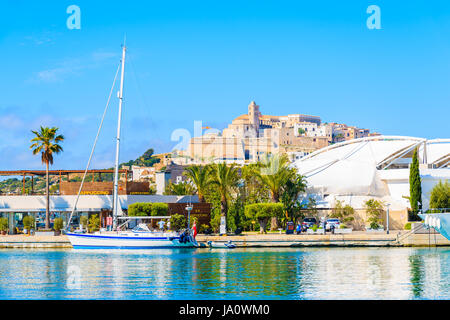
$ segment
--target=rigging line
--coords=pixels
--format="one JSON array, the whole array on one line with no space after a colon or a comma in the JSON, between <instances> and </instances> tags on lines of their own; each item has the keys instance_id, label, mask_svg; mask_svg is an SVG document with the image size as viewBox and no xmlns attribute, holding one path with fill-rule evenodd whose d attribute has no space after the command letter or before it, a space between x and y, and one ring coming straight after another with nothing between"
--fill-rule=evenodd
<instances>
[{"instance_id":1,"label":"rigging line","mask_svg":"<svg viewBox=\"0 0 450 320\"><path fill-rule=\"evenodd\" d=\"M74 213L76 209L81 192L84 184L88 169L89 169L90 165L93 155L103 124L109 105L111 98L115 85L120 68L120 62L114 78L114 79L109 95L105 108L97 133L89 159L82 179L75 203L72 210L70 217L67 224L67 228L69 227Z\"/></svg>"}]
</instances>

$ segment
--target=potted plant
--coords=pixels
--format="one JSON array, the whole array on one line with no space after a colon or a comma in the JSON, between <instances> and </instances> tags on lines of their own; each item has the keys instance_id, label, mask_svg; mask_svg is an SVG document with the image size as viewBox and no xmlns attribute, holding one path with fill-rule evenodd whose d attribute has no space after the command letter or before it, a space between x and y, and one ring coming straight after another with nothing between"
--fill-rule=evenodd
<instances>
[{"instance_id":1,"label":"potted plant","mask_svg":"<svg viewBox=\"0 0 450 320\"><path fill-rule=\"evenodd\" d=\"M61 231L63 228L63 219L61 218L55 218L54 221L54 235L57 236L61 235Z\"/></svg>"},{"instance_id":2,"label":"potted plant","mask_svg":"<svg viewBox=\"0 0 450 320\"><path fill-rule=\"evenodd\" d=\"M339 228L334 230L334 233L337 234L341 234L352 233L353 228L349 228L344 224L340 224Z\"/></svg>"},{"instance_id":3,"label":"potted plant","mask_svg":"<svg viewBox=\"0 0 450 320\"><path fill-rule=\"evenodd\" d=\"M30 234L32 229L34 228L34 223L35 221L33 216L28 215L23 218L24 232L26 234Z\"/></svg>"},{"instance_id":4,"label":"potted plant","mask_svg":"<svg viewBox=\"0 0 450 320\"><path fill-rule=\"evenodd\" d=\"M315 223L313 226L307 229L307 233L309 233L316 234L318 229L318 227Z\"/></svg>"},{"instance_id":5,"label":"potted plant","mask_svg":"<svg viewBox=\"0 0 450 320\"><path fill-rule=\"evenodd\" d=\"M0 218L0 231L2 235L6 235L8 228L8 219L4 217Z\"/></svg>"}]
</instances>

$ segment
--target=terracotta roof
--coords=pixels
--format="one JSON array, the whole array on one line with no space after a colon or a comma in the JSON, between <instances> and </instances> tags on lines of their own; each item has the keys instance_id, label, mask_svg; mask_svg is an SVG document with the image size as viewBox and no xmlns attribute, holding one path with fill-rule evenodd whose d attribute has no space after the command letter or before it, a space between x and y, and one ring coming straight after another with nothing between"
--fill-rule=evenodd
<instances>
[{"instance_id":1,"label":"terracotta roof","mask_svg":"<svg viewBox=\"0 0 450 320\"><path fill-rule=\"evenodd\" d=\"M234 119L235 120L248 120L249 118L248 114L244 114Z\"/></svg>"}]
</instances>

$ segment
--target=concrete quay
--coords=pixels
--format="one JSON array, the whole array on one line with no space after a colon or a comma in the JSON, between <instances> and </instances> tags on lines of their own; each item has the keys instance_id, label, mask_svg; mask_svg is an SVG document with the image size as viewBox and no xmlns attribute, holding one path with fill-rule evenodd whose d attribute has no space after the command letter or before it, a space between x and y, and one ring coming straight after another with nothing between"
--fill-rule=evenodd
<instances>
[{"instance_id":1,"label":"concrete quay","mask_svg":"<svg viewBox=\"0 0 450 320\"><path fill-rule=\"evenodd\" d=\"M390 247L417 246L450 246L450 241L439 234L414 234L407 231L391 231L389 235L384 232L369 232L358 231L348 234L303 234L297 235L275 234L253 234L234 236L213 236L197 235L197 242L206 244L209 240L216 243L224 243L230 240L238 247L313 247Z\"/></svg>"},{"instance_id":2,"label":"concrete quay","mask_svg":"<svg viewBox=\"0 0 450 320\"><path fill-rule=\"evenodd\" d=\"M203 246L207 246L207 242L224 243L230 240L238 247L380 247L443 246L450 246L450 241L441 235L433 233L424 233L416 234L405 231L391 231L389 235L384 232L368 232L356 231L349 234L309 234L291 235L270 233L268 234L252 234L220 236L216 235L197 235L196 239ZM0 249L5 248L72 248L71 243L65 235L58 236L47 235L43 236L8 235L9 236L0 236Z\"/></svg>"},{"instance_id":3,"label":"concrete quay","mask_svg":"<svg viewBox=\"0 0 450 320\"><path fill-rule=\"evenodd\" d=\"M6 236L0 236L0 249L11 248L73 248L67 236L51 236L47 235L43 236L12 235L8 235Z\"/></svg>"}]
</instances>

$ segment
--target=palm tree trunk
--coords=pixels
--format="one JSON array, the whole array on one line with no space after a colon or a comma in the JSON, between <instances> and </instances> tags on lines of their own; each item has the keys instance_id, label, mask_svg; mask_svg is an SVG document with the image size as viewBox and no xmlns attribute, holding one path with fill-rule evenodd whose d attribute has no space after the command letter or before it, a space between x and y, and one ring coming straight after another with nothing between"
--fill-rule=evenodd
<instances>
[{"instance_id":1,"label":"palm tree trunk","mask_svg":"<svg viewBox=\"0 0 450 320\"><path fill-rule=\"evenodd\" d=\"M221 216L224 217L225 217L225 233L227 233L227 213L228 209L227 205L227 201L225 197L222 197L221 202Z\"/></svg>"},{"instance_id":2,"label":"palm tree trunk","mask_svg":"<svg viewBox=\"0 0 450 320\"><path fill-rule=\"evenodd\" d=\"M49 185L49 164L50 163L46 162L46 209L45 224L45 228L48 229L50 228L50 204Z\"/></svg>"},{"instance_id":3,"label":"palm tree trunk","mask_svg":"<svg viewBox=\"0 0 450 320\"><path fill-rule=\"evenodd\" d=\"M272 217L271 220L271 225L270 229L271 231L275 231L279 228L279 224L278 219L277 217ZM279 201L279 196L277 192L271 192L272 202L274 203L278 203Z\"/></svg>"}]
</instances>

